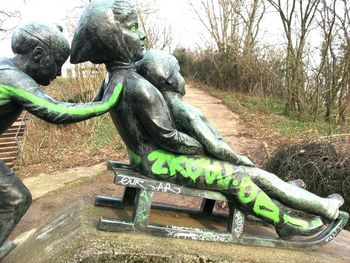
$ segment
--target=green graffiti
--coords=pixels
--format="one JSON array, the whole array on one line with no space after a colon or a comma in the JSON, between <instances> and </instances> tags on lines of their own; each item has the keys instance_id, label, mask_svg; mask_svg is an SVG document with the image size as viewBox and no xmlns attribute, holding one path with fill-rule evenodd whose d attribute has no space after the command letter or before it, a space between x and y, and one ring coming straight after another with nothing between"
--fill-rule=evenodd
<instances>
[{"instance_id":1,"label":"green graffiti","mask_svg":"<svg viewBox=\"0 0 350 263\"><path fill-rule=\"evenodd\" d=\"M309 225L307 221L300 219L295 218L288 215L289 214L284 214L283 217L284 222L293 226L299 227L300 228L307 229ZM318 220L316 225L320 224Z\"/></svg>"},{"instance_id":2,"label":"green graffiti","mask_svg":"<svg viewBox=\"0 0 350 263\"><path fill-rule=\"evenodd\" d=\"M205 158L194 160L196 159L189 158L186 162L186 170L188 174L188 176L194 181L192 182L196 182L197 178L202 174L204 166L206 166L207 163L210 163L209 160L203 159Z\"/></svg>"},{"instance_id":3,"label":"green graffiti","mask_svg":"<svg viewBox=\"0 0 350 263\"><path fill-rule=\"evenodd\" d=\"M319 218L315 218L317 219L313 219L311 222L311 225L314 226L320 226L318 225L323 224L322 220Z\"/></svg>"},{"instance_id":4,"label":"green graffiti","mask_svg":"<svg viewBox=\"0 0 350 263\"><path fill-rule=\"evenodd\" d=\"M168 154L164 151L160 150L158 150L153 152L149 155L148 156L148 160L152 162L153 160L154 162L151 169L154 174L160 175L164 174L168 174L168 168L162 166L166 163L168 158Z\"/></svg>"},{"instance_id":5,"label":"green graffiti","mask_svg":"<svg viewBox=\"0 0 350 263\"><path fill-rule=\"evenodd\" d=\"M0 100L9 100L12 96L16 96L26 100L35 105L39 107L45 108L50 111L60 113L58 114L80 115L84 115L106 111L111 108L114 103L118 100L122 90L122 84L120 83L116 85L112 95L109 99L101 104L92 104L88 106L81 105L77 104L66 105L61 103L53 102L49 100L44 97L39 96L23 89L6 85L0 84Z\"/></svg>"},{"instance_id":6,"label":"green graffiti","mask_svg":"<svg viewBox=\"0 0 350 263\"><path fill-rule=\"evenodd\" d=\"M187 159L189 159L185 156L179 156L177 157L173 156L173 158L168 158L168 164L170 172L170 176L172 177L178 174L179 173L184 177L186 178L190 176L189 175L185 168L182 166L180 165L184 165L184 167Z\"/></svg>"},{"instance_id":7,"label":"green graffiti","mask_svg":"<svg viewBox=\"0 0 350 263\"><path fill-rule=\"evenodd\" d=\"M218 161L214 161L212 164L207 166L208 169L205 169L205 180L207 184L213 184L215 180L218 180L222 179L221 163Z\"/></svg>"},{"instance_id":8,"label":"green graffiti","mask_svg":"<svg viewBox=\"0 0 350 263\"><path fill-rule=\"evenodd\" d=\"M260 191L258 187L253 183L249 177L244 177L241 182L238 193L238 197L239 201L243 204L247 204L252 202L254 203L253 210L256 214L271 220L276 224L280 221L279 214L279 209L277 206L264 192ZM236 185L239 184L238 180L233 180L237 182L232 182Z\"/></svg>"},{"instance_id":9,"label":"green graffiti","mask_svg":"<svg viewBox=\"0 0 350 263\"><path fill-rule=\"evenodd\" d=\"M127 149L129 157L132 162L136 164L140 164L141 162L141 157L132 151L133 150Z\"/></svg>"},{"instance_id":10,"label":"green graffiti","mask_svg":"<svg viewBox=\"0 0 350 263\"><path fill-rule=\"evenodd\" d=\"M220 161L216 161L212 164L210 163L210 159L203 158L197 159L193 158L189 158L186 156L178 156L161 150L157 150L148 155L148 160L153 162L151 169L153 173L159 175L170 174L171 177L175 176L179 173L186 178L191 178L195 182L204 172L205 178L207 184L213 184L216 180L219 186L227 189L230 181L230 177L222 179L222 170Z\"/></svg>"},{"instance_id":11,"label":"green graffiti","mask_svg":"<svg viewBox=\"0 0 350 263\"><path fill-rule=\"evenodd\" d=\"M238 187L239 183L240 182L236 179L235 178L232 182L232 186L234 187Z\"/></svg>"},{"instance_id":12,"label":"green graffiti","mask_svg":"<svg viewBox=\"0 0 350 263\"><path fill-rule=\"evenodd\" d=\"M246 176L241 179L237 178L233 179L233 167L229 164L225 163L224 166L225 175L222 174L222 163L218 161L211 162L211 160L206 158L201 158L197 159L188 157L183 155L179 156L160 150L157 150L148 155L148 160L153 163L151 169L154 174L161 175L170 174L171 177L180 174L185 178L191 178L195 183L201 175L205 175L205 183L211 185L217 183L218 188L223 189L228 189L231 184L236 189L238 200L241 204L247 204L252 203L254 213L259 216L269 219L276 224L280 222L280 211L277 205L263 192L254 184L250 177ZM305 221L292 218L286 214L284 217L284 221L291 224L300 225L304 226Z\"/></svg>"},{"instance_id":13,"label":"green graffiti","mask_svg":"<svg viewBox=\"0 0 350 263\"><path fill-rule=\"evenodd\" d=\"M243 177L241 184L239 188L238 195L239 201L243 204L247 204L253 201L256 197L258 193L258 189L256 185L253 183L249 177Z\"/></svg>"},{"instance_id":14,"label":"green graffiti","mask_svg":"<svg viewBox=\"0 0 350 263\"><path fill-rule=\"evenodd\" d=\"M274 223L275 224L279 223L280 219L279 214L279 209L275 203L263 192L259 192L256 198L256 200L254 204L253 211L258 215L271 219Z\"/></svg>"},{"instance_id":15,"label":"green graffiti","mask_svg":"<svg viewBox=\"0 0 350 263\"><path fill-rule=\"evenodd\" d=\"M228 189L232 178L231 177L233 174L233 170L232 165L225 163L224 165L225 173L225 177L222 178L217 181L217 185L221 188L224 189Z\"/></svg>"}]
</instances>

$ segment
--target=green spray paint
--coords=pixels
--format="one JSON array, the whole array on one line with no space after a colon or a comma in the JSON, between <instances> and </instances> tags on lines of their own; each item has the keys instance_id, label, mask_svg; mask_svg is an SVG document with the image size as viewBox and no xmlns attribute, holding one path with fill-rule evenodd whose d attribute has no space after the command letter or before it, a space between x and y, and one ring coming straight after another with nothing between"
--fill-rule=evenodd
<instances>
[{"instance_id":1,"label":"green spray paint","mask_svg":"<svg viewBox=\"0 0 350 263\"><path fill-rule=\"evenodd\" d=\"M225 176L217 181L217 185L221 188L227 190L231 181L233 174L233 170L232 165L225 163L224 166L225 172Z\"/></svg>"},{"instance_id":2,"label":"green spray paint","mask_svg":"<svg viewBox=\"0 0 350 263\"><path fill-rule=\"evenodd\" d=\"M238 197L240 201L242 204L246 204L250 203L254 200L256 199L258 193L258 189L256 185L253 183L249 177L243 177L240 184L238 192Z\"/></svg>"},{"instance_id":3,"label":"green spray paint","mask_svg":"<svg viewBox=\"0 0 350 263\"><path fill-rule=\"evenodd\" d=\"M205 164L206 160L204 159L197 159L188 158L186 161L186 171L188 175L193 181L194 182L196 182L197 178L202 174Z\"/></svg>"},{"instance_id":4,"label":"green spray paint","mask_svg":"<svg viewBox=\"0 0 350 263\"><path fill-rule=\"evenodd\" d=\"M219 161L215 161L211 164L206 167L210 169L205 169L205 180L207 184L211 185L217 180L223 179L222 178L222 173L221 168L222 170L221 164Z\"/></svg>"},{"instance_id":5,"label":"green spray paint","mask_svg":"<svg viewBox=\"0 0 350 263\"><path fill-rule=\"evenodd\" d=\"M153 173L159 175L166 175L175 176L180 175L186 178L191 178L195 183L201 175L205 175L205 183L212 186L216 181L219 190L228 190L231 182L231 184L237 192L238 201L242 204L252 206L252 210L256 215L271 221L276 225L282 221L282 223L286 223L296 227L307 228L309 224L307 220L298 219L290 216L284 213L282 219L280 216L280 210L278 206L262 191L258 187L247 175L242 178L234 178L234 173L232 165L224 163L225 176L223 176L222 162L216 161L211 162L211 160L203 157L198 159L188 157L183 155L179 156L161 150L157 150L148 155L148 160L153 163L151 168ZM315 219L314 225L318 225L320 222Z\"/></svg>"},{"instance_id":6,"label":"green spray paint","mask_svg":"<svg viewBox=\"0 0 350 263\"><path fill-rule=\"evenodd\" d=\"M185 156L181 156L175 157L175 156L172 158L168 158L168 164L170 171L170 176L176 176L178 172L179 173L184 177L186 178L190 176L189 175L185 167L186 162L188 158Z\"/></svg>"},{"instance_id":7,"label":"green spray paint","mask_svg":"<svg viewBox=\"0 0 350 263\"><path fill-rule=\"evenodd\" d=\"M154 162L151 168L153 173L159 175L164 175L168 174L168 168L164 167L164 165L167 161L169 157L169 154L166 152L161 150L157 150L148 155L148 160L152 162L154 161Z\"/></svg>"},{"instance_id":8,"label":"green spray paint","mask_svg":"<svg viewBox=\"0 0 350 263\"><path fill-rule=\"evenodd\" d=\"M120 83L116 85L112 95L109 100L99 105L92 105L87 107L83 107L72 104L72 106L66 106L54 103L38 96L32 93L27 91L20 88L0 84L0 100L9 100L12 96L16 96L26 100L39 107L45 108L53 112L56 112L61 114L78 115L84 115L106 111L111 108L118 99L122 89L122 85Z\"/></svg>"},{"instance_id":9,"label":"green spray paint","mask_svg":"<svg viewBox=\"0 0 350 263\"><path fill-rule=\"evenodd\" d=\"M280 221L280 216L279 218L280 211L276 204L263 192L260 191L257 196L254 204L253 211L258 215L262 216L262 217L271 219L274 223L275 225L279 223Z\"/></svg>"},{"instance_id":10,"label":"green spray paint","mask_svg":"<svg viewBox=\"0 0 350 263\"><path fill-rule=\"evenodd\" d=\"M300 219L295 218L288 215L289 214L284 214L283 216L284 222L290 225L305 229L307 229L309 225L307 221ZM318 221L317 226L319 223Z\"/></svg>"},{"instance_id":11,"label":"green spray paint","mask_svg":"<svg viewBox=\"0 0 350 263\"><path fill-rule=\"evenodd\" d=\"M138 165L141 163L141 157L132 151L133 150L127 149L130 160L134 163Z\"/></svg>"}]
</instances>

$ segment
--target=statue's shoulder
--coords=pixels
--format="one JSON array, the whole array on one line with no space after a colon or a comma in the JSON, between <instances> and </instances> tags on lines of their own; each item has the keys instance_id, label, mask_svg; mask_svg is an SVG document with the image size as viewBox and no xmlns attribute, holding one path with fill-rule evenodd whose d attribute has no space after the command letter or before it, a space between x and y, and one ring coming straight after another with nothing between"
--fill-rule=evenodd
<instances>
[{"instance_id":1,"label":"statue's shoulder","mask_svg":"<svg viewBox=\"0 0 350 263\"><path fill-rule=\"evenodd\" d=\"M0 58L0 84L26 89L27 88L31 88L38 87L38 84L28 75L11 64L8 59L4 58Z\"/></svg>"},{"instance_id":2,"label":"statue's shoulder","mask_svg":"<svg viewBox=\"0 0 350 263\"><path fill-rule=\"evenodd\" d=\"M141 76L139 75L137 75L129 80L127 84L130 88L131 87L130 91L143 97L156 97L160 95L159 91L148 81Z\"/></svg>"}]
</instances>

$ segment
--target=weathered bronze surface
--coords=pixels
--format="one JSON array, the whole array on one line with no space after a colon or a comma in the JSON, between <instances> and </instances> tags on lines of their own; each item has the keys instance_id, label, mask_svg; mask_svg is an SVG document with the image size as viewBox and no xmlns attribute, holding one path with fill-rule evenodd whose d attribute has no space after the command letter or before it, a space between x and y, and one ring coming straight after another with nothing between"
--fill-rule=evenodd
<instances>
[{"instance_id":1,"label":"weathered bronze surface","mask_svg":"<svg viewBox=\"0 0 350 263\"><path fill-rule=\"evenodd\" d=\"M122 84L124 89L119 102L110 112L115 125L128 149L131 167L136 171L150 178L196 189L217 191L232 199L242 211L255 216L275 226L277 232L281 238L288 238L295 235L310 236L320 232L324 225L321 218L334 223L339 216L339 208L344 200L338 195L321 198L301 188L283 181L274 175L254 166L249 159L238 155L228 146L214 128L199 111L181 101L181 97L184 93L184 80L179 71L179 67L175 58L160 52L148 53L146 57L138 63L138 71L145 76L143 77L136 71L135 64L143 55L145 34L139 27L135 6L128 0L95 0L88 5L81 18L73 40L71 62L76 63L87 61L106 64L108 74L100 93L112 86ZM291 209L299 210L316 216L310 219L304 219L290 213Z\"/></svg>"}]
</instances>

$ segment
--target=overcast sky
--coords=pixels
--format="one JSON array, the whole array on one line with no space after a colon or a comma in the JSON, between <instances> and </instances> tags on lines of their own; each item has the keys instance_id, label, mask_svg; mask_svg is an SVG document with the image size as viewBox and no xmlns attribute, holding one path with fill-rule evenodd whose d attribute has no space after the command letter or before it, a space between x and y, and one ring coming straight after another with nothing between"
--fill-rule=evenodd
<instances>
[{"instance_id":1,"label":"overcast sky","mask_svg":"<svg viewBox=\"0 0 350 263\"><path fill-rule=\"evenodd\" d=\"M190 47L194 48L198 44L202 42L200 37L205 31L196 17L187 0L156 0L159 13L156 19L161 23L171 25L174 36L173 48L180 45L186 47ZM8 0L10 1L1 0L1 9L10 10L19 10L21 13L21 21L36 20L57 23L64 26L68 17L79 17L81 10L74 7L81 6L89 0ZM279 25L279 18L276 14L271 13L265 18L260 39L262 41L278 43L283 40ZM0 48L2 56L12 55L9 38L0 42ZM20 22L18 19L16 23Z\"/></svg>"}]
</instances>

